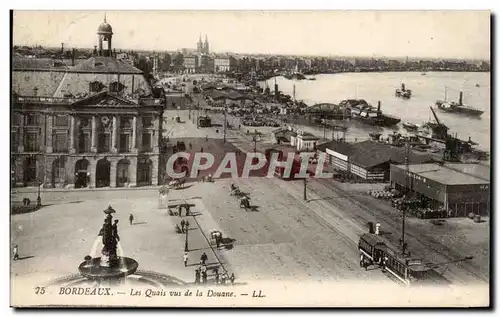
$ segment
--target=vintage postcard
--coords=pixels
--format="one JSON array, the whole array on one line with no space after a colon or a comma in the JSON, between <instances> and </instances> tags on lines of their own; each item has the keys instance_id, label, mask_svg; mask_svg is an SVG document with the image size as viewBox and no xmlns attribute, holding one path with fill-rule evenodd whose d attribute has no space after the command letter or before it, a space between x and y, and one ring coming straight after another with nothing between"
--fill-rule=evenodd
<instances>
[{"instance_id":1,"label":"vintage postcard","mask_svg":"<svg viewBox=\"0 0 500 317\"><path fill-rule=\"evenodd\" d=\"M109 11L12 11L10 154L10 251L11 306L20 307L490 307L490 146L491 120L490 11Z\"/></svg>"}]
</instances>

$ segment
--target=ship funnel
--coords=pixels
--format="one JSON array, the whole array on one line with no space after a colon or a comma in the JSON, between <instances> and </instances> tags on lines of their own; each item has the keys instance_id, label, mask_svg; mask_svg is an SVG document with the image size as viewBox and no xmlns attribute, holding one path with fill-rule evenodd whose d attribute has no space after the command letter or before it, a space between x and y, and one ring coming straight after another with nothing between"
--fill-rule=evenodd
<instances>
[{"instance_id":1,"label":"ship funnel","mask_svg":"<svg viewBox=\"0 0 500 317\"><path fill-rule=\"evenodd\" d=\"M381 103L382 102L378 101L377 111L380 112L381 108Z\"/></svg>"},{"instance_id":2,"label":"ship funnel","mask_svg":"<svg viewBox=\"0 0 500 317\"><path fill-rule=\"evenodd\" d=\"M460 92L459 97L459 105L462 105L463 97L463 92Z\"/></svg>"}]
</instances>

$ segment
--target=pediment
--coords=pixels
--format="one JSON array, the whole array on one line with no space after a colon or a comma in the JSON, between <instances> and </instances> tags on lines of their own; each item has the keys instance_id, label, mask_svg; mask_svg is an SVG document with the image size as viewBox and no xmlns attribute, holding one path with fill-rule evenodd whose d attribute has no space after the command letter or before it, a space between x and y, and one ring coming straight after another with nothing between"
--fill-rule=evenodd
<instances>
[{"instance_id":1,"label":"pediment","mask_svg":"<svg viewBox=\"0 0 500 317\"><path fill-rule=\"evenodd\" d=\"M70 105L75 107L84 106L92 106L100 108L100 107L105 108L120 108L124 107L128 108L133 107L137 107L138 105L134 100L130 100L123 97L111 94L108 92L102 92L95 94L84 99L79 100Z\"/></svg>"}]
</instances>

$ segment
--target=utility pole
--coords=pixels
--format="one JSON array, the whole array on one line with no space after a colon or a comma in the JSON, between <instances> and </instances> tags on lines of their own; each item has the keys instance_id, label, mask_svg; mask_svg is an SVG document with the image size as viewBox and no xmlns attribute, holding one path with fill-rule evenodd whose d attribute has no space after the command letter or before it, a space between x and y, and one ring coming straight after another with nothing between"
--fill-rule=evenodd
<instances>
[{"instance_id":1,"label":"utility pole","mask_svg":"<svg viewBox=\"0 0 500 317\"><path fill-rule=\"evenodd\" d=\"M405 186L406 186L405 191L405 200L408 201L408 196L410 192L409 185L410 187L409 170L409 146L408 141L405 146L405 169L406 173ZM406 251L405 234L405 227L406 209L408 208L408 204L403 205L402 224L402 232L401 241L402 253L404 256Z\"/></svg>"},{"instance_id":2,"label":"utility pole","mask_svg":"<svg viewBox=\"0 0 500 317\"><path fill-rule=\"evenodd\" d=\"M226 141L226 134L227 118L227 108L225 104L224 111L224 144Z\"/></svg>"},{"instance_id":3,"label":"utility pole","mask_svg":"<svg viewBox=\"0 0 500 317\"><path fill-rule=\"evenodd\" d=\"M303 182L304 187L303 188L304 201L307 201L307 179L308 178L304 177Z\"/></svg>"}]
</instances>

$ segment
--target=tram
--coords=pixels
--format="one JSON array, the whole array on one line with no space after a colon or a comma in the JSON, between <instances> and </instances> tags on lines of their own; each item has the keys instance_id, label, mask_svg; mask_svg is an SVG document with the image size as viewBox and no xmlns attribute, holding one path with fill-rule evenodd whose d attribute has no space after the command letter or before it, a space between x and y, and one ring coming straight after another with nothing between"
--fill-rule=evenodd
<instances>
[{"instance_id":1,"label":"tram","mask_svg":"<svg viewBox=\"0 0 500 317\"><path fill-rule=\"evenodd\" d=\"M428 265L424 264L422 259L417 257L411 257L408 255L404 255L389 241L380 235L366 233L360 236L358 247L360 254L360 266L366 268L371 265L375 265L380 267L387 272L398 281L408 286L414 285L433 284L445 284L446 279Z\"/></svg>"}]
</instances>

